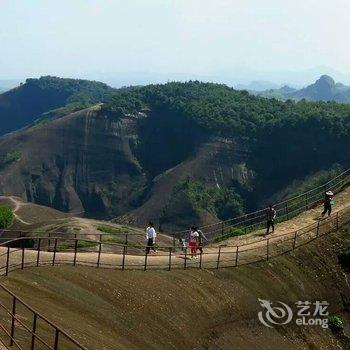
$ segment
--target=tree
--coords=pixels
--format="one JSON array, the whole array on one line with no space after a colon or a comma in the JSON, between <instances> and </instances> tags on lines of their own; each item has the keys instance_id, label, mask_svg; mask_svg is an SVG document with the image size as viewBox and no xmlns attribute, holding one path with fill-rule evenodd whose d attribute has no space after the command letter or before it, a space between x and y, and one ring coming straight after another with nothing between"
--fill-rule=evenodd
<instances>
[{"instance_id":1,"label":"tree","mask_svg":"<svg viewBox=\"0 0 350 350\"><path fill-rule=\"evenodd\" d=\"M12 223L14 218L13 210L8 207L2 206L0 208L0 229L5 229L9 227Z\"/></svg>"}]
</instances>

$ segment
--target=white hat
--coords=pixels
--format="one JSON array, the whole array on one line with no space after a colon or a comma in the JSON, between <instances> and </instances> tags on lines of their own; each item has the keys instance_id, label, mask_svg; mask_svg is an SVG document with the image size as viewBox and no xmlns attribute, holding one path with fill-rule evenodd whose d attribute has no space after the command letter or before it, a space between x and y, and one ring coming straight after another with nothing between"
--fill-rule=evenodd
<instances>
[{"instance_id":1,"label":"white hat","mask_svg":"<svg viewBox=\"0 0 350 350\"><path fill-rule=\"evenodd\" d=\"M332 191L328 191L327 190L326 195L331 196L333 196L334 195Z\"/></svg>"}]
</instances>

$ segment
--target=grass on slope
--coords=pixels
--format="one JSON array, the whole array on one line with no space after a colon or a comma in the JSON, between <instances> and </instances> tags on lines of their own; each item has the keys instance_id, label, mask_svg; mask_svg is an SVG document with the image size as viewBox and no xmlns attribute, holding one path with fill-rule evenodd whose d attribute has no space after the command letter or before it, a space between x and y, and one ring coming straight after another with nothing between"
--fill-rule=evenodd
<instances>
[{"instance_id":1,"label":"grass on slope","mask_svg":"<svg viewBox=\"0 0 350 350\"><path fill-rule=\"evenodd\" d=\"M349 315L344 311L345 295L350 296L350 289L339 266L337 256L342 238L349 234L344 231L338 235L322 238L290 254L284 255L269 262L236 268L213 271L197 270L162 272L119 271L74 267L36 268L12 273L5 284L35 307L57 323L91 349L188 349L192 348L209 349L291 349L320 348L335 349L342 344L329 332L316 327L298 327L291 324L270 329L261 325L256 317L259 310L258 298L283 301L291 305L300 300L327 300L331 303L330 313L342 315L345 320Z\"/></svg>"}]
</instances>

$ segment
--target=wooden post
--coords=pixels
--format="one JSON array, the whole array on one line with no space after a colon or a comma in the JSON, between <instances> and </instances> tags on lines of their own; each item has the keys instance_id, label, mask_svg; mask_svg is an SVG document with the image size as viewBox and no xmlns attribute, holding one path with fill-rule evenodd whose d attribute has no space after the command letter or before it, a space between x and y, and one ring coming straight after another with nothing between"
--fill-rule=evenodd
<instances>
[{"instance_id":1,"label":"wooden post","mask_svg":"<svg viewBox=\"0 0 350 350\"><path fill-rule=\"evenodd\" d=\"M200 255L199 268L202 269L202 256L203 252L201 250Z\"/></svg>"},{"instance_id":2,"label":"wooden post","mask_svg":"<svg viewBox=\"0 0 350 350\"><path fill-rule=\"evenodd\" d=\"M55 264L55 261L57 249L57 243L58 239L56 238L55 237L54 246L54 250L53 255L52 266L56 265Z\"/></svg>"},{"instance_id":3,"label":"wooden post","mask_svg":"<svg viewBox=\"0 0 350 350\"><path fill-rule=\"evenodd\" d=\"M171 262L172 252L172 248L169 248L169 267L168 269L170 272L171 268Z\"/></svg>"},{"instance_id":4,"label":"wooden post","mask_svg":"<svg viewBox=\"0 0 350 350\"><path fill-rule=\"evenodd\" d=\"M98 255L97 264L97 268L99 268L100 264L100 260L101 256L102 244L100 239L99 246Z\"/></svg>"},{"instance_id":5,"label":"wooden post","mask_svg":"<svg viewBox=\"0 0 350 350\"><path fill-rule=\"evenodd\" d=\"M269 260L269 237L267 240L267 260Z\"/></svg>"},{"instance_id":6,"label":"wooden post","mask_svg":"<svg viewBox=\"0 0 350 350\"><path fill-rule=\"evenodd\" d=\"M36 265L37 267L39 266L40 258L41 241L41 238L39 238L38 241L37 257L37 261Z\"/></svg>"},{"instance_id":7,"label":"wooden post","mask_svg":"<svg viewBox=\"0 0 350 350\"><path fill-rule=\"evenodd\" d=\"M16 305L16 300L17 300L15 296L13 296L12 311L11 328L11 333L10 331L11 336L10 341L10 347L13 346L13 343L15 331L15 323Z\"/></svg>"},{"instance_id":8,"label":"wooden post","mask_svg":"<svg viewBox=\"0 0 350 350\"><path fill-rule=\"evenodd\" d=\"M305 203L306 210L308 210L308 195L309 194L305 193L305 201L306 205Z\"/></svg>"},{"instance_id":9,"label":"wooden post","mask_svg":"<svg viewBox=\"0 0 350 350\"><path fill-rule=\"evenodd\" d=\"M145 252L145 256L144 267L144 271L148 270L147 269L147 262L148 254L146 250Z\"/></svg>"},{"instance_id":10,"label":"wooden post","mask_svg":"<svg viewBox=\"0 0 350 350\"><path fill-rule=\"evenodd\" d=\"M54 350L58 350L60 348L58 347L59 341L59 331L60 330L56 329L54 343Z\"/></svg>"},{"instance_id":11,"label":"wooden post","mask_svg":"<svg viewBox=\"0 0 350 350\"><path fill-rule=\"evenodd\" d=\"M318 220L317 225L316 233L316 237L320 236L319 235L320 221L321 220Z\"/></svg>"},{"instance_id":12,"label":"wooden post","mask_svg":"<svg viewBox=\"0 0 350 350\"><path fill-rule=\"evenodd\" d=\"M51 246L51 242L50 237L51 235L49 231L48 235L49 239L48 237L48 251L50 251Z\"/></svg>"},{"instance_id":13,"label":"wooden post","mask_svg":"<svg viewBox=\"0 0 350 350\"><path fill-rule=\"evenodd\" d=\"M126 247L124 244L123 248L123 252L122 267L122 271L124 271L125 267L125 261L126 251Z\"/></svg>"},{"instance_id":14,"label":"wooden post","mask_svg":"<svg viewBox=\"0 0 350 350\"><path fill-rule=\"evenodd\" d=\"M296 230L295 232L293 244L293 249L294 251L296 247L297 233L299 231Z\"/></svg>"},{"instance_id":15,"label":"wooden post","mask_svg":"<svg viewBox=\"0 0 350 350\"><path fill-rule=\"evenodd\" d=\"M339 210L336 214L336 228L338 231L339 227Z\"/></svg>"},{"instance_id":16,"label":"wooden post","mask_svg":"<svg viewBox=\"0 0 350 350\"><path fill-rule=\"evenodd\" d=\"M77 250L78 246L78 241L76 238L75 242L74 251L74 255L73 266L76 266Z\"/></svg>"},{"instance_id":17,"label":"wooden post","mask_svg":"<svg viewBox=\"0 0 350 350\"><path fill-rule=\"evenodd\" d=\"M24 267L24 261L25 255L24 242L22 241L21 243L22 247L21 262L21 269L25 268Z\"/></svg>"},{"instance_id":18,"label":"wooden post","mask_svg":"<svg viewBox=\"0 0 350 350\"><path fill-rule=\"evenodd\" d=\"M221 254L221 246L219 246L218 257L217 261L217 265L216 268L219 269L220 258Z\"/></svg>"},{"instance_id":19,"label":"wooden post","mask_svg":"<svg viewBox=\"0 0 350 350\"><path fill-rule=\"evenodd\" d=\"M221 237L223 241L224 235L224 223L222 220L221 227Z\"/></svg>"},{"instance_id":20,"label":"wooden post","mask_svg":"<svg viewBox=\"0 0 350 350\"><path fill-rule=\"evenodd\" d=\"M235 267L239 266L238 265L238 261L239 251L239 246L237 246L236 249L236 256Z\"/></svg>"},{"instance_id":21,"label":"wooden post","mask_svg":"<svg viewBox=\"0 0 350 350\"><path fill-rule=\"evenodd\" d=\"M175 234L173 234L173 244L174 252L176 252L176 245Z\"/></svg>"},{"instance_id":22,"label":"wooden post","mask_svg":"<svg viewBox=\"0 0 350 350\"><path fill-rule=\"evenodd\" d=\"M7 276L8 275L9 267L9 262L10 252L10 248L8 245L7 250L6 265L6 271L5 275Z\"/></svg>"},{"instance_id":23,"label":"wooden post","mask_svg":"<svg viewBox=\"0 0 350 350\"><path fill-rule=\"evenodd\" d=\"M38 314L34 313L33 318L32 332L31 345L31 350L34 350L35 348L35 337L37 321L37 315Z\"/></svg>"},{"instance_id":24,"label":"wooden post","mask_svg":"<svg viewBox=\"0 0 350 350\"><path fill-rule=\"evenodd\" d=\"M125 241L126 251L126 255L128 251L128 234L126 234L125 237Z\"/></svg>"}]
</instances>

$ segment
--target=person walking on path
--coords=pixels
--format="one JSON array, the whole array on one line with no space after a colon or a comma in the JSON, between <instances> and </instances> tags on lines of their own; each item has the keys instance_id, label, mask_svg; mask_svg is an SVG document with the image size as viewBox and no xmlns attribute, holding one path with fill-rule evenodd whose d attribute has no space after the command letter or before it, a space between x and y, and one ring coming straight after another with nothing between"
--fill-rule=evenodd
<instances>
[{"instance_id":1,"label":"person walking on path","mask_svg":"<svg viewBox=\"0 0 350 350\"><path fill-rule=\"evenodd\" d=\"M199 250L202 255L203 252L203 238L206 241L208 241L207 237L204 234L202 230L198 229L198 227L195 228L199 235L198 239L198 243L197 250Z\"/></svg>"},{"instance_id":2,"label":"person walking on path","mask_svg":"<svg viewBox=\"0 0 350 350\"><path fill-rule=\"evenodd\" d=\"M332 207L334 203L333 196L334 198L334 195L332 191L328 191L325 193L324 204L324 209L321 215L322 215L323 218L327 212L328 214L328 216L330 216L332 211Z\"/></svg>"},{"instance_id":3,"label":"person walking on path","mask_svg":"<svg viewBox=\"0 0 350 350\"><path fill-rule=\"evenodd\" d=\"M154 224L151 222L150 221L146 230L146 238L147 242L146 253L149 254L151 249L155 252L156 252L154 245L155 243L156 236L156 232L154 228Z\"/></svg>"},{"instance_id":4,"label":"person walking on path","mask_svg":"<svg viewBox=\"0 0 350 350\"><path fill-rule=\"evenodd\" d=\"M192 226L191 230L190 231L189 242L189 246L191 250L191 259L196 258L197 258L197 248L199 236L199 233L197 232L196 227Z\"/></svg>"},{"instance_id":5,"label":"person walking on path","mask_svg":"<svg viewBox=\"0 0 350 350\"><path fill-rule=\"evenodd\" d=\"M272 233L274 233L275 226L274 225L274 221L276 217L276 211L271 203L269 206L266 211L267 229L266 234L267 236L270 232L270 228L272 228Z\"/></svg>"}]
</instances>

